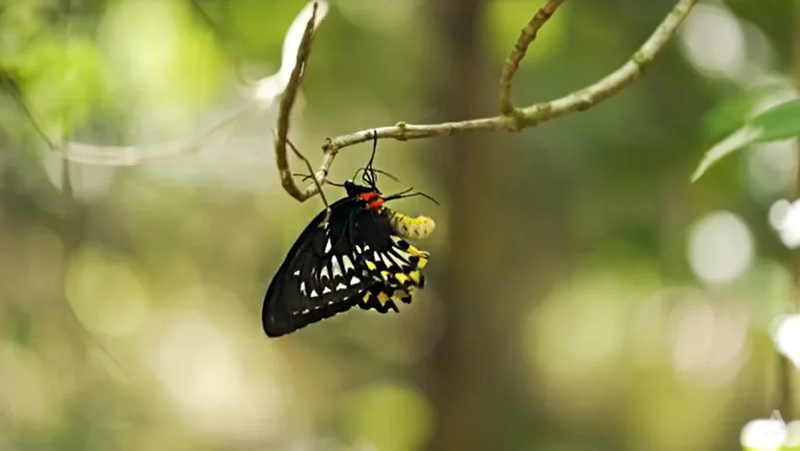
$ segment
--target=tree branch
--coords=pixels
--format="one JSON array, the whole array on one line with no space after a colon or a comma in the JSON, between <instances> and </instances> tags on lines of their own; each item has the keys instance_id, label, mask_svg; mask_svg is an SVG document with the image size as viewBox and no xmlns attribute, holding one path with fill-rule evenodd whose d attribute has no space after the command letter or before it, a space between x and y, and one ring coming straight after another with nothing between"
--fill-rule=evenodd
<instances>
[{"instance_id":1,"label":"tree branch","mask_svg":"<svg viewBox=\"0 0 800 451\"><path fill-rule=\"evenodd\" d=\"M274 142L277 164L283 188L293 197L302 202L310 196L305 196L295 182L288 164L287 151L287 137L289 126L289 120L296 96L304 77L305 67L310 56L315 27L316 16L318 5L314 2L313 9L300 42L295 65L291 73L288 83L281 99L277 125L277 132L274 137ZM318 192L320 187L327 173L318 179L315 174L314 193Z\"/></svg>"},{"instance_id":2,"label":"tree branch","mask_svg":"<svg viewBox=\"0 0 800 451\"><path fill-rule=\"evenodd\" d=\"M372 140L375 132L378 139L393 138L402 141L440 136L446 136L471 131L518 131L578 111L585 111L617 93L638 79L646 69L666 46L698 0L678 0L676 4L645 42L624 65L597 82L557 99L521 108L512 109L511 114L462 121L433 124L411 124L399 121L395 126L373 127L350 134L326 139L322 147L324 152L322 162L315 176L318 183L310 184L302 191L292 182L283 185L289 193L301 202L316 194L318 185L323 184L332 163L340 149ZM564 0L549 0L548 4L537 12L537 16L549 10L553 11ZM545 19L533 17L529 26L534 28L544 23ZM282 168L280 178L285 179L284 172L291 177L289 172ZM509 78L514 75L507 65L506 70L510 72ZM526 39L524 30L520 40ZM510 59L516 58L513 52Z\"/></svg>"},{"instance_id":3,"label":"tree branch","mask_svg":"<svg viewBox=\"0 0 800 451\"><path fill-rule=\"evenodd\" d=\"M511 97L511 86L512 80L518 69L521 61L525 56L529 45L537 36L539 30L550 18L554 14L556 10L565 0L548 0L548 3L537 12L523 29L510 55L506 61L500 80L500 107L502 115L510 115L514 110Z\"/></svg>"}]
</instances>

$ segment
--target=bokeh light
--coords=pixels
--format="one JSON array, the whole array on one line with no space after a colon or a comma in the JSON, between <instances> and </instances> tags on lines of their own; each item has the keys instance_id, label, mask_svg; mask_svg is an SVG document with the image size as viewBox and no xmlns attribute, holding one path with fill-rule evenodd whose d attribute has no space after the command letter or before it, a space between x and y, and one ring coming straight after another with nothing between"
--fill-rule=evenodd
<instances>
[{"instance_id":1,"label":"bokeh light","mask_svg":"<svg viewBox=\"0 0 800 451\"><path fill-rule=\"evenodd\" d=\"M740 440L743 447L747 450L755 450L764 451L779 450L786 440L787 432L787 428L786 424L779 414L769 419L759 419L748 422L742 429Z\"/></svg>"},{"instance_id":2,"label":"bokeh light","mask_svg":"<svg viewBox=\"0 0 800 451\"><path fill-rule=\"evenodd\" d=\"M95 246L87 245L71 258L65 281L65 291L67 299L81 323L89 330L94 333L112 336L123 336L135 334L146 320L149 300L146 287L141 280L142 275L137 275L138 269L123 257L110 254Z\"/></svg>"},{"instance_id":3,"label":"bokeh light","mask_svg":"<svg viewBox=\"0 0 800 451\"><path fill-rule=\"evenodd\" d=\"M773 333L773 338L776 347L779 352L788 358L798 367L800 367L800 315L787 315L776 318Z\"/></svg>"},{"instance_id":4,"label":"bokeh light","mask_svg":"<svg viewBox=\"0 0 800 451\"><path fill-rule=\"evenodd\" d=\"M687 19L679 34L681 44L691 63L706 75L738 79L742 77L747 69L747 61L746 44L744 32L737 19L727 8L712 3L697 5L692 14Z\"/></svg>"},{"instance_id":5,"label":"bokeh light","mask_svg":"<svg viewBox=\"0 0 800 451\"><path fill-rule=\"evenodd\" d=\"M777 232L783 244L789 248L795 248L800 246L800 200L790 202L784 199L781 199L774 202L770 208L768 217L769 223Z\"/></svg>"},{"instance_id":6,"label":"bokeh light","mask_svg":"<svg viewBox=\"0 0 800 451\"><path fill-rule=\"evenodd\" d=\"M724 284L732 281L743 274L752 264L754 252L754 245L752 236L748 227L739 217L729 212L710 212L697 220L694 226L690 229L687 256L690 265L695 275L705 283L716 284Z\"/></svg>"}]
</instances>

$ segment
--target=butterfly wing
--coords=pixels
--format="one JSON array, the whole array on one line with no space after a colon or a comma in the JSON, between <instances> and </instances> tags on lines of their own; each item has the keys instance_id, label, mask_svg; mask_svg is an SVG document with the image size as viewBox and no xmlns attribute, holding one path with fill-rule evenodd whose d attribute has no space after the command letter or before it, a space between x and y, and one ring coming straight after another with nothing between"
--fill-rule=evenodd
<instances>
[{"instance_id":1,"label":"butterfly wing","mask_svg":"<svg viewBox=\"0 0 800 451\"><path fill-rule=\"evenodd\" d=\"M331 215L328 222L324 223L325 211L317 215L300 235L273 279L265 296L262 311L262 323L267 336L274 337L288 334L308 325L346 311L356 305L366 310L373 309L384 314L391 310L398 311L395 301L410 303L413 289L424 286L424 277L421 272L427 262L428 254L415 248L394 232L388 217L364 206L363 202L353 198L345 198L331 205Z\"/></svg>"},{"instance_id":2,"label":"butterfly wing","mask_svg":"<svg viewBox=\"0 0 800 451\"><path fill-rule=\"evenodd\" d=\"M353 257L354 252L351 244L349 231L354 214L362 208L355 199L345 198L331 205L331 215L328 222L324 223L325 211L319 213L308 225L291 248L270 284L265 296L262 309L262 324L267 336L274 337L284 335L306 326L350 309L355 304L356 294L371 284L370 280L364 275L362 266Z\"/></svg>"},{"instance_id":3,"label":"butterfly wing","mask_svg":"<svg viewBox=\"0 0 800 451\"><path fill-rule=\"evenodd\" d=\"M354 234L356 241L355 249L357 259L372 280L373 284L358 293L357 305L364 310L374 309L380 313L387 313L390 309L398 313L397 302L410 303L412 299L412 293L415 289L424 287L425 279L422 271L427 264L429 257L429 253L419 250L396 233L388 216L371 210L362 210L357 213L353 226L358 231Z\"/></svg>"}]
</instances>

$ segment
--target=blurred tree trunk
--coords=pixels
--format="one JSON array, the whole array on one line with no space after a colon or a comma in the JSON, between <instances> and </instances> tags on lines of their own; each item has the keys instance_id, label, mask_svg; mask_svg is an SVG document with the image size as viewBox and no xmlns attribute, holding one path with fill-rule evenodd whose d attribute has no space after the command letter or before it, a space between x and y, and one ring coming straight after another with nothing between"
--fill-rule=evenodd
<instances>
[{"instance_id":1,"label":"blurred tree trunk","mask_svg":"<svg viewBox=\"0 0 800 451\"><path fill-rule=\"evenodd\" d=\"M426 167L439 167L430 179L445 173L448 195L445 204L448 211L447 247L439 253L428 280L445 304L443 337L420 370L422 382L434 407L434 432L427 449L434 451L479 451L516 448L539 442L547 426L536 420L540 411L525 393L531 388L521 345L520 329L532 304L540 299L571 254L568 201L570 189L528 130L525 134L475 133L425 141L430 159L441 159L439 164L426 163ZM433 34L431 49L435 52L426 68L426 78L430 80L429 107L440 115L432 121L458 120L485 116L498 111L498 83L502 66L499 61L490 62L484 47L482 27L489 2L485 0L431 0L430 26ZM520 17L520 28L530 18ZM521 163L526 166L524 172L517 169ZM518 287L520 279L527 285Z\"/></svg>"},{"instance_id":2,"label":"blurred tree trunk","mask_svg":"<svg viewBox=\"0 0 800 451\"><path fill-rule=\"evenodd\" d=\"M507 371L508 334L517 332L504 329L500 323L502 316L494 303L498 296L495 277L502 269L503 233L501 208L505 205L495 197L503 188L503 181L493 179L505 172L498 168L507 162L508 149L493 149L497 134L481 133L438 139L429 143L446 161L442 171L447 175L449 222L447 255L442 254L439 260L443 273L434 276L445 304L445 335L430 357L425 368L428 390L434 408L435 430L428 449L439 451L497 450L498 409L494 408L502 392ZM435 49L439 55L432 63L437 75L432 78L432 91L428 97L442 120L452 120L483 116L494 109L492 102L500 75L489 72L481 46L480 23L487 2L483 0L434 0L430 4Z\"/></svg>"}]
</instances>

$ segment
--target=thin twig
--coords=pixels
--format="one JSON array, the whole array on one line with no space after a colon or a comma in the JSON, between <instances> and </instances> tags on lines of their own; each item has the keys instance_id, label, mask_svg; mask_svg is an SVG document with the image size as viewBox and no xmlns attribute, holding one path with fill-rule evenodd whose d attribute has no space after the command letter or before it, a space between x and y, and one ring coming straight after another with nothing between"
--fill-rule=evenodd
<instances>
[{"instance_id":1,"label":"thin twig","mask_svg":"<svg viewBox=\"0 0 800 451\"><path fill-rule=\"evenodd\" d=\"M306 25L304 33L299 45L295 66L292 71L287 85L280 103L277 131L275 133L274 141L277 163L283 187L287 192L301 202L307 198L294 181L287 158L286 145L290 115L300 86L302 82L306 64L310 56L311 44L313 39L316 16L318 6L315 1L311 16ZM315 176L315 184L314 193L318 192L317 186L323 183L327 173L321 177Z\"/></svg>"},{"instance_id":2,"label":"thin twig","mask_svg":"<svg viewBox=\"0 0 800 451\"><path fill-rule=\"evenodd\" d=\"M539 30L550 18L554 14L556 10L565 0L548 0L548 3L544 6L535 14L527 25L522 29L521 33L504 66L500 81L500 107L502 115L509 115L514 112L511 93L512 80L519 67L521 60L525 57L528 47L536 38Z\"/></svg>"},{"instance_id":3,"label":"thin twig","mask_svg":"<svg viewBox=\"0 0 800 451\"><path fill-rule=\"evenodd\" d=\"M472 131L518 131L578 111L585 111L617 93L638 79L665 47L689 13L699 0L678 0L676 4L650 36L628 61L616 70L595 83L554 100L516 109L513 115L504 115L461 121L435 124L411 124L400 122L393 126L375 127L349 134L326 139L322 147L324 152L322 162L316 174L318 182L323 183L332 163L340 149L372 140L374 135L379 139L392 138L402 141L440 136L447 136ZM314 195L317 191L316 184L308 185L303 191L299 190L290 177L290 173L285 177L282 171L281 179L289 178L291 185L283 184L288 193L301 202Z\"/></svg>"},{"instance_id":4,"label":"thin twig","mask_svg":"<svg viewBox=\"0 0 800 451\"><path fill-rule=\"evenodd\" d=\"M308 178L310 178L314 181L316 188L320 195L325 206L326 214L323 223L327 223L329 221L331 212L330 206L323 190L320 183L315 176L315 174L312 165L308 159L296 148L287 136L286 141L287 145L290 147L297 157L301 159L306 165L309 172Z\"/></svg>"},{"instance_id":5,"label":"thin twig","mask_svg":"<svg viewBox=\"0 0 800 451\"><path fill-rule=\"evenodd\" d=\"M34 128L36 132L42 139L50 150L53 151L58 150L54 143L45 132L36 119L32 111L25 100L24 95L16 81L5 71L0 68L0 81L8 87L8 90L12 98Z\"/></svg>"}]
</instances>

